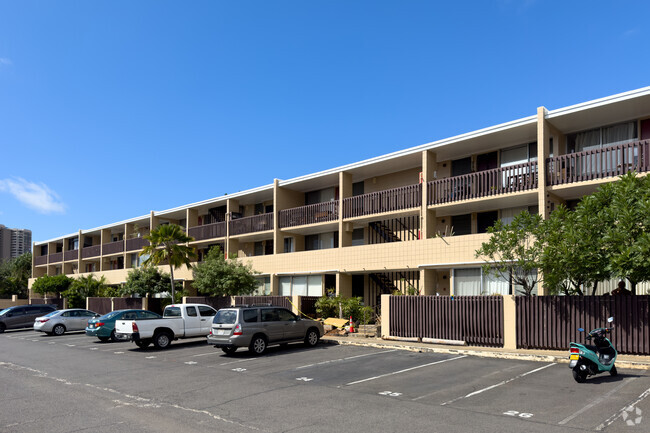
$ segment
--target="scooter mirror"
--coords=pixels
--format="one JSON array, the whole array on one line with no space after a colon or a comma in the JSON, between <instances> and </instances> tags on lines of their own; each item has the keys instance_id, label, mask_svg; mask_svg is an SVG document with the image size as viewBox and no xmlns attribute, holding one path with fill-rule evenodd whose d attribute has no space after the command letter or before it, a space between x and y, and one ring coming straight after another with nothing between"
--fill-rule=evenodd
<instances>
[{"instance_id":1,"label":"scooter mirror","mask_svg":"<svg viewBox=\"0 0 650 433\"><path fill-rule=\"evenodd\" d=\"M612 321L614 320L613 317L609 317L607 321L608 321L608 323L614 322Z\"/></svg>"},{"instance_id":2,"label":"scooter mirror","mask_svg":"<svg viewBox=\"0 0 650 433\"><path fill-rule=\"evenodd\" d=\"M584 329L582 328L578 328L579 333L580 332L584 332Z\"/></svg>"}]
</instances>

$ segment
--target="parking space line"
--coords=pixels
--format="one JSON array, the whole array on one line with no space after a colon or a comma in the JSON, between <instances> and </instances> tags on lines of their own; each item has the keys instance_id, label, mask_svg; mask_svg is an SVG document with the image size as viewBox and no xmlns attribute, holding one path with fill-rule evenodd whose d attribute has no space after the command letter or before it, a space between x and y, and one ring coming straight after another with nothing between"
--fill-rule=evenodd
<instances>
[{"instance_id":1,"label":"parking space line","mask_svg":"<svg viewBox=\"0 0 650 433\"><path fill-rule=\"evenodd\" d=\"M649 396L650 396L650 387L640 395L635 401L630 404L626 405L615 414L608 419L597 427L596 427L595 431L600 431L609 426L620 417L628 410L635 407L639 403Z\"/></svg>"},{"instance_id":2,"label":"parking space line","mask_svg":"<svg viewBox=\"0 0 650 433\"><path fill-rule=\"evenodd\" d=\"M398 349L391 349L393 350L388 350L358 355L342 358L320 362L302 366L296 367L295 370L312 367L314 366L328 364L328 363L339 362L347 360L376 355L390 352L394 352Z\"/></svg>"},{"instance_id":3,"label":"parking space line","mask_svg":"<svg viewBox=\"0 0 650 433\"><path fill-rule=\"evenodd\" d=\"M250 359L245 359L234 361L218 364L221 366L223 366L237 363L249 361L252 361L260 358L248 358Z\"/></svg>"},{"instance_id":4,"label":"parking space line","mask_svg":"<svg viewBox=\"0 0 650 433\"><path fill-rule=\"evenodd\" d=\"M506 384L518 379L552 366L557 364L556 363L552 363L547 365L530 371L516 376L507 380L498 383L482 389L457 398L443 403L440 405L447 405L453 403L462 399L468 398L473 396Z\"/></svg>"},{"instance_id":5,"label":"parking space line","mask_svg":"<svg viewBox=\"0 0 650 433\"><path fill-rule=\"evenodd\" d=\"M430 366L446 362L461 359L466 357L469 355L464 355L453 358L451 358L438 361L417 366L377 376L356 381L345 384L348 386L353 385L373 380L402 373L429 366Z\"/></svg>"},{"instance_id":6,"label":"parking space line","mask_svg":"<svg viewBox=\"0 0 650 433\"><path fill-rule=\"evenodd\" d=\"M627 378L623 380L623 382L607 393L593 401L584 407L568 417L558 423L559 425L563 425L567 423L582 413L596 405L600 403L615 393L621 388L633 380L638 379L635 377L631 378Z\"/></svg>"},{"instance_id":7,"label":"parking space line","mask_svg":"<svg viewBox=\"0 0 650 433\"><path fill-rule=\"evenodd\" d=\"M214 352L204 353L202 354L192 355L192 357L198 357L210 355L219 355L220 353L215 351Z\"/></svg>"}]
</instances>

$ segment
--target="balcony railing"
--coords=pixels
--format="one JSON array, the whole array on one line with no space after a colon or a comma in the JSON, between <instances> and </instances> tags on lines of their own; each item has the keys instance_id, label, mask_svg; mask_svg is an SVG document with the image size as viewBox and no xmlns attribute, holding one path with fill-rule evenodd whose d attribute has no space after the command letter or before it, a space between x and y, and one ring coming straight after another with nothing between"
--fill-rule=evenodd
<instances>
[{"instance_id":1,"label":"balcony railing","mask_svg":"<svg viewBox=\"0 0 650 433\"><path fill-rule=\"evenodd\" d=\"M559 185L622 175L630 171L643 172L650 171L650 140L644 140L595 149L553 157L547 159L547 185Z\"/></svg>"},{"instance_id":2,"label":"balcony railing","mask_svg":"<svg viewBox=\"0 0 650 433\"><path fill-rule=\"evenodd\" d=\"M59 252L57 253L53 253L49 255L49 263L54 263L61 262L63 259L63 252Z\"/></svg>"},{"instance_id":3,"label":"balcony railing","mask_svg":"<svg viewBox=\"0 0 650 433\"><path fill-rule=\"evenodd\" d=\"M428 183L428 204L433 205L497 195L534 189L538 187L537 161L530 162L447 178L435 180Z\"/></svg>"},{"instance_id":4,"label":"balcony railing","mask_svg":"<svg viewBox=\"0 0 650 433\"><path fill-rule=\"evenodd\" d=\"M139 238L126 239L126 251L130 251L139 250L143 248L145 246L149 245L149 241L141 237L137 237Z\"/></svg>"},{"instance_id":5,"label":"balcony railing","mask_svg":"<svg viewBox=\"0 0 650 433\"><path fill-rule=\"evenodd\" d=\"M114 254L124 252L124 242L122 239L121 241L117 241L109 243L103 244L102 247L102 255Z\"/></svg>"},{"instance_id":6,"label":"balcony railing","mask_svg":"<svg viewBox=\"0 0 650 433\"><path fill-rule=\"evenodd\" d=\"M79 251L77 250L70 250L64 252L64 260L67 261L77 260Z\"/></svg>"},{"instance_id":7,"label":"balcony railing","mask_svg":"<svg viewBox=\"0 0 650 433\"><path fill-rule=\"evenodd\" d=\"M48 258L47 254L42 256L35 256L34 259L34 263L36 266L43 265L47 264Z\"/></svg>"},{"instance_id":8,"label":"balcony railing","mask_svg":"<svg viewBox=\"0 0 650 433\"><path fill-rule=\"evenodd\" d=\"M101 250L101 245L96 245L94 246L84 247L82 250L82 257L83 259L87 258L100 256Z\"/></svg>"},{"instance_id":9,"label":"balcony railing","mask_svg":"<svg viewBox=\"0 0 650 433\"><path fill-rule=\"evenodd\" d=\"M343 202L343 218L350 218L381 213L409 209L421 206L422 199L421 184L416 184L407 186L365 194L344 199Z\"/></svg>"},{"instance_id":10,"label":"balcony railing","mask_svg":"<svg viewBox=\"0 0 650 433\"><path fill-rule=\"evenodd\" d=\"M226 222L218 222L216 223L208 224L200 226L189 228L188 234L196 240L200 240L216 238L225 237L226 235Z\"/></svg>"},{"instance_id":11,"label":"balcony railing","mask_svg":"<svg viewBox=\"0 0 650 433\"><path fill-rule=\"evenodd\" d=\"M229 228L231 236L264 231L273 229L273 213L267 213L258 215L235 219L229 222Z\"/></svg>"},{"instance_id":12,"label":"balcony railing","mask_svg":"<svg viewBox=\"0 0 650 433\"><path fill-rule=\"evenodd\" d=\"M292 227L309 224L332 221L336 221L338 218L339 201L332 201L328 202L320 203L282 210L279 213L279 224L280 228Z\"/></svg>"}]
</instances>

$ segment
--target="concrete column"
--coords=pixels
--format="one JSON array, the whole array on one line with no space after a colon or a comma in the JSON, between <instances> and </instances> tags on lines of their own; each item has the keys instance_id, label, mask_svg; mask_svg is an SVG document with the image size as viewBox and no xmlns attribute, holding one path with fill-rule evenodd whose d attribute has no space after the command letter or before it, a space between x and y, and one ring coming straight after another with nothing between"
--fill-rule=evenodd
<instances>
[{"instance_id":1,"label":"concrete column","mask_svg":"<svg viewBox=\"0 0 650 433\"><path fill-rule=\"evenodd\" d=\"M437 271L433 269L420 269L420 280L421 284L420 287L420 291L422 295L436 295L437 291L436 287L438 278Z\"/></svg>"},{"instance_id":2,"label":"concrete column","mask_svg":"<svg viewBox=\"0 0 650 433\"><path fill-rule=\"evenodd\" d=\"M86 270L82 268L82 253L84 242L84 237L81 230L79 230L78 233L78 254L77 265L78 273L82 273Z\"/></svg>"},{"instance_id":3,"label":"concrete column","mask_svg":"<svg viewBox=\"0 0 650 433\"><path fill-rule=\"evenodd\" d=\"M381 295L381 334L382 338L388 337L390 329L390 295Z\"/></svg>"},{"instance_id":4,"label":"concrete column","mask_svg":"<svg viewBox=\"0 0 650 433\"><path fill-rule=\"evenodd\" d=\"M198 226L198 210L196 209L187 209L186 212L186 233L189 233L190 228Z\"/></svg>"},{"instance_id":5,"label":"concrete column","mask_svg":"<svg viewBox=\"0 0 650 433\"><path fill-rule=\"evenodd\" d=\"M339 172L339 214L338 218L339 232L339 248L347 247L352 245L352 235L353 227L351 223L343 223L343 200L346 198L352 197L352 177L351 173Z\"/></svg>"},{"instance_id":6,"label":"concrete column","mask_svg":"<svg viewBox=\"0 0 650 433\"><path fill-rule=\"evenodd\" d=\"M187 291L190 297L191 296L198 296L196 288L193 287L192 283L193 282L188 280L184 280L182 284L183 290Z\"/></svg>"},{"instance_id":7,"label":"concrete column","mask_svg":"<svg viewBox=\"0 0 650 433\"><path fill-rule=\"evenodd\" d=\"M346 297L352 297L352 277L350 274L340 273L336 273L336 292L337 296Z\"/></svg>"},{"instance_id":8,"label":"concrete column","mask_svg":"<svg viewBox=\"0 0 650 433\"><path fill-rule=\"evenodd\" d=\"M279 277L274 274L270 276L271 295L274 296L279 296Z\"/></svg>"},{"instance_id":9,"label":"concrete column","mask_svg":"<svg viewBox=\"0 0 650 433\"><path fill-rule=\"evenodd\" d=\"M428 182L435 180L437 176L437 156L434 152L428 151L422 151L422 200L420 217L421 229L421 239L427 239L433 237L436 231L436 215L434 210L428 210Z\"/></svg>"},{"instance_id":10,"label":"concrete column","mask_svg":"<svg viewBox=\"0 0 650 433\"><path fill-rule=\"evenodd\" d=\"M273 226L274 254L282 254L284 251L284 237L280 229L279 222L279 211L280 211L278 203L282 202L279 196L282 193L279 186L279 179L274 179L273 200Z\"/></svg>"},{"instance_id":11,"label":"concrete column","mask_svg":"<svg viewBox=\"0 0 650 433\"><path fill-rule=\"evenodd\" d=\"M546 201L546 160L549 155L549 144L550 132L545 117L548 111L543 107L538 107L537 114L537 143L538 165L538 199L539 213L544 219L548 218L549 212Z\"/></svg>"},{"instance_id":12,"label":"concrete column","mask_svg":"<svg viewBox=\"0 0 650 433\"><path fill-rule=\"evenodd\" d=\"M150 214L150 232L154 230L158 227L159 223L159 217L157 217L154 213L154 211L151 211Z\"/></svg>"},{"instance_id":13,"label":"concrete column","mask_svg":"<svg viewBox=\"0 0 650 433\"><path fill-rule=\"evenodd\" d=\"M292 312L295 314L300 316L301 314L299 311L300 306L300 302L301 296L297 295L292 295L291 298L292 308Z\"/></svg>"},{"instance_id":14,"label":"concrete column","mask_svg":"<svg viewBox=\"0 0 650 433\"><path fill-rule=\"evenodd\" d=\"M148 295L142 298L142 309L145 310L149 310L149 297Z\"/></svg>"},{"instance_id":15,"label":"concrete column","mask_svg":"<svg viewBox=\"0 0 650 433\"><path fill-rule=\"evenodd\" d=\"M504 349L516 350L516 332L516 310L515 295L507 295L503 296L504 320Z\"/></svg>"}]
</instances>

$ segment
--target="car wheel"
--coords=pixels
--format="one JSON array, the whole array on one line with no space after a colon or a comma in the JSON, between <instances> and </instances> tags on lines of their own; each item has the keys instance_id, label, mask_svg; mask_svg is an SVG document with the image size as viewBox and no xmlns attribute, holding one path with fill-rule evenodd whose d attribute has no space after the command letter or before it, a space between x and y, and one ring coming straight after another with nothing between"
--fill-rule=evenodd
<instances>
[{"instance_id":1,"label":"car wheel","mask_svg":"<svg viewBox=\"0 0 650 433\"><path fill-rule=\"evenodd\" d=\"M1 323L0 324L0 333L4 333L4 332L6 328L5 324Z\"/></svg>"},{"instance_id":2,"label":"car wheel","mask_svg":"<svg viewBox=\"0 0 650 433\"><path fill-rule=\"evenodd\" d=\"M56 324L52 330L53 334L57 336L60 336L64 334L66 330L64 325L58 324L57 326Z\"/></svg>"},{"instance_id":3,"label":"car wheel","mask_svg":"<svg viewBox=\"0 0 650 433\"><path fill-rule=\"evenodd\" d=\"M147 339L143 340L136 340L135 343L140 349L144 349L148 347L151 343L151 340Z\"/></svg>"},{"instance_id":4,"label":"car wheel","mask_svg":"<svg viewBox=\"0 0 650 433\"><path fill-rule=\"evenodd\" d=\"M225 354L229 355L235 353L237 349L237 347L223 347L222 350Z\"/></svg>"},{"instance_id":5,"label":"car wheel","mask_svg":"<svg viewBox=\"0 0 650 433\"><path fill-rule=\"evenodd\" d=\"M249 346L249 350L255 355L260 355L264 353L266 351L267 345L266 339L262 336L254 336Z\"/></svg>"},{"instance_id":6,"label":"car wheel","mask_svg":"<svg viewBox=\"0 0 650 433\"><path fill-rule=\"evenodd\" d=\"M158 349L164 349L168 347L171 343L171 337L168 332L158 332L153 338L153 342L154 346Z\"/></svg>"},{"instance_id":7,"label":"car wheel","mask_svg":"<svg viewBox=\"0 0 650 433\"><path fill-rule=\"evenodd\" d=\"M318 342L320 337L319 333L316 329L310 328L312 329L309 329L305 337L305 345L312 347L317 345Z\"/></svg>"},{"instance_id":8,"label":"car wheel","mask_svg":"<svg viewBox=\"0 0 650 433\"><path fill-rule=\"evenodd\" d=\"M615 366L616 365L612 366L611 370L610 371L610 375L613 376L617 376L617 370Z\"/></svg>"},{"instance_id":9,"label":"car wheel","mask_svg":"<svg viewBox=\"0 0 650 433\"><path fill-rule=\"evenodd\" d=\"M100 341L104 343L109 341L110 337L98 337Z\"/></svg>"},{"instance_id":10,"label":"car wheel","mask_svg":"<svg viewBox=\"0 0 650 433\"><path fill-rule=\"evenodd\" d=\"M572 370L573 376L576 382L580 383L584 383L586 379L587 375L587 371L580 370L579 365Z\"/></svg>"}]
</instances>

